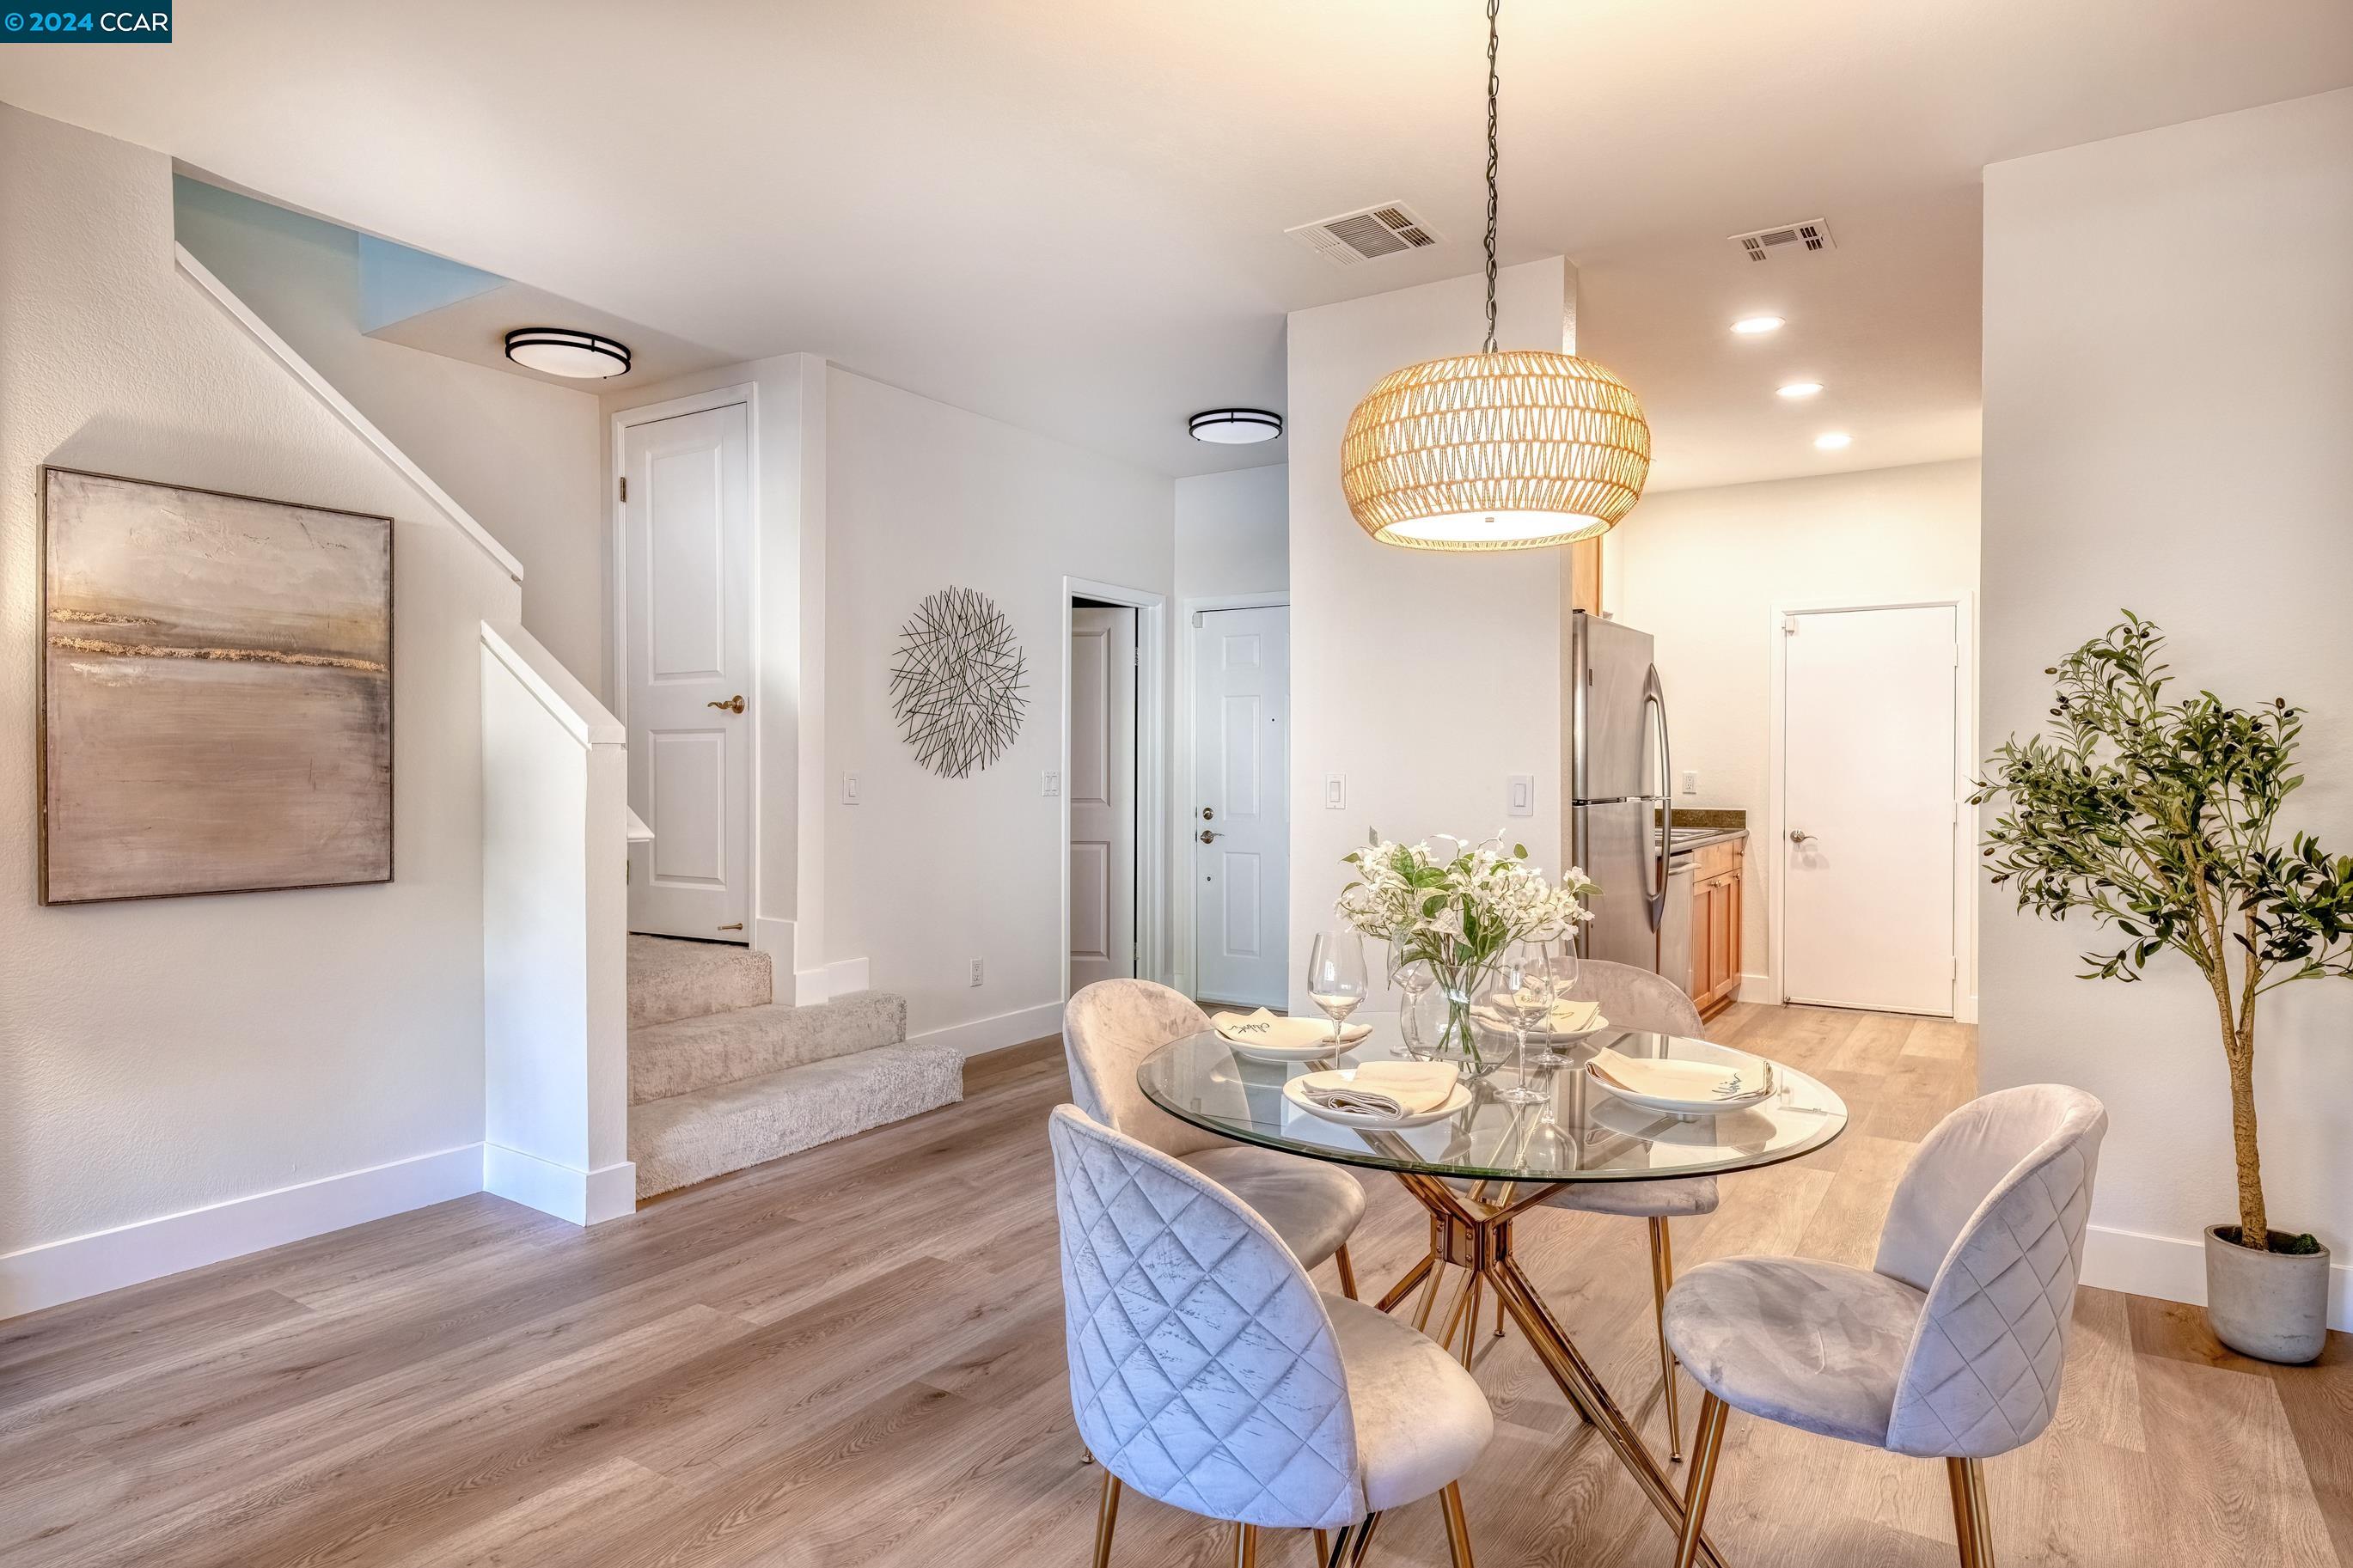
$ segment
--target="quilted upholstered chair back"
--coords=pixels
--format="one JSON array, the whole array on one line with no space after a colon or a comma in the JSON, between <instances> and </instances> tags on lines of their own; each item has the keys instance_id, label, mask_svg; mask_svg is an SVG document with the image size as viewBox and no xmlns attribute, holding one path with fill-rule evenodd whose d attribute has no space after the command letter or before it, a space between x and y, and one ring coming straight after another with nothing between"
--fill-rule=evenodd
<instances>
[{"instance_id":1,"label":"quilted upholstered chair back","mask_svg":"<svg viewBox=\"0 0 2353 1568\"><path fill-rule=\"evenodd\" d=\"M1702 1037L1702 1022L1691 999L1681 988L1657 973L1630 965L1589 959L1579 965L1578 994L1597 1001L1602 1016L1617 1027L1690 1037Z\"/></svg>"},{"instance_id":2,"label":"quilted upholstered chair back","mask_svg":"<svg viewBox=\"0 0 2353 1568\"><path fill-rule=\"evenodd\" d=\"M1264 1221L1219 1186L1156 1150L1062 1105L1049 1123L1055 1171L1071 1400L1079 1429L1092 1454L1130 1488L1208 1518L1283 1529L1335 1528L1363 1517L1365 1507L1348 1386L1329 1315L1311 1279Z\"/></svg>"},{"instance_id":3,"label":"quilted upholstered chair back","mask_svg":"<svg viewBox=\"0 0 2353 1568\"><path fill-rule=\"evenodd\" d=\"M1982 1096L1947 1117L1922 1144L1900 1184L1883 1225L1875 1269L1926 1291L1926 1300L1898 1383L1886 1446L1897 1453L1981 1459L2011 1450L2041 1434L2055 1409L2105 1113L2097 1099L2070 1087L2037 1084Z\"/></svg>"},{"instance_id":4,"label":"quilted upholstered chair back","mask_svg":"<svg viewBox=\"0 0 2353 1568\"><path fill-rule=\"evenodd\" d=\"M1145 1098L1136 1083L1136 1069L1145 1058L1166 1044L1208 1028L1207 1015L1179 992L1146 980L1117 978L1089 984L1072 996L1065 1007L1063 1037L1075 1101L1092 1118L1168 1154L1179 1156L1225 1145L1223 1140L1167 1115Z\"/></svg>"}]
</instances>

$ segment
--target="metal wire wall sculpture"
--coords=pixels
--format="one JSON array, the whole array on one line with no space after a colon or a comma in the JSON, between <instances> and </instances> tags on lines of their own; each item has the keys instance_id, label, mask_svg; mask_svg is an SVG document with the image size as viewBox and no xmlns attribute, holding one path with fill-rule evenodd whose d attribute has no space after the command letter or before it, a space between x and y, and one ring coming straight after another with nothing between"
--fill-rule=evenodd
<instances>
[{"instance_id":1,"label":"metal wire wall sculpture","mask_svg":"<svg viewBox=\"0 0 2353 1568\"><path fill-rule=\"evenodd\" d=\"M976 591L952 586L925 597L904 626L889 684L893 714L921 765L944 777L961 779L993 763L1018 736L1025 709L1025 658L1008 621L990 599Z\"/></svg>"}]
</instances>

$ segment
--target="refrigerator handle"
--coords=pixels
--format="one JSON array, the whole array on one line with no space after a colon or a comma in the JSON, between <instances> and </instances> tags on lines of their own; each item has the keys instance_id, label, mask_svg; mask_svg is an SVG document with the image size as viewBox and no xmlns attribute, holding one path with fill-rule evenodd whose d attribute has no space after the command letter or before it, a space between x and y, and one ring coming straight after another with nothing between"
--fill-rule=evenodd
<instances>
[{"instance_id":1,"label":"refrigerator handle","mask_svg":"<svg viewBox=\"0 0 2353 1568\"><path fill-rule=\"evenodd\" d=\"M1654 664L1646 672L1643 694L1646 719L1654 721L1659 757L1659 794L1649 798L1660 805L1654 858L1645 868L1645 889L1651 927L1655 933L1662 929L1669 880L1669 860L1672 851L1672 775L1668 723L1662 688Z\"/></svg>"}]
</instances>

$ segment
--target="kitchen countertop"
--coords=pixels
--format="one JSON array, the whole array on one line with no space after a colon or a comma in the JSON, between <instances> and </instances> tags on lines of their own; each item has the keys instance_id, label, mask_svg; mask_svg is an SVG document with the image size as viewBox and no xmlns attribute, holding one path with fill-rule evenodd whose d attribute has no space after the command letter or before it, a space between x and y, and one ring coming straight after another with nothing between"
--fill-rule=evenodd
<instances>
[{"instance_id":1,"label":"kitchen countertop","mask_svg":"<svg viewBox=\"0 0 2353 1568\"><path fill-rule=\"evenodd\" d=\"M1745 809L1694 807L1677 810L1674 815L1674 837L1670 852L1680 853L1719 843L1745 838L1747 829Z\"/></svg>"},{"instance_id":2,"label":"kitchen countertop","mask_svg":"<svg viewBox=\"0 0 2353 1568\"><path fill-rule=\"evenodd\" d=\"M1698 826L1689 829L1679 826L1674 831L1671 852L1681 853L1715 844L1742 839L1746 837L1747 830L1745 826L1730 827Z\"/></svg>"}]
</instances>

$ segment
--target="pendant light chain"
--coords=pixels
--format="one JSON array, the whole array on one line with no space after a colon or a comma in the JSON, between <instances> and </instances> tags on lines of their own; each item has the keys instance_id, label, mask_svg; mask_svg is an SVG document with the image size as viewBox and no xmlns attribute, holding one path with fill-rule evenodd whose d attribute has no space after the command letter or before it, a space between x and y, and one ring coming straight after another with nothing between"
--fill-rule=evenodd
<instances>
[{"instance_id":1,"label":"pendant light chain","mask_svg":"<svg viewBox=\"0 0 2353 1568\"><path fill-rule=\"evenodd\" d=\"M1487 47L1487 156L1485 169L1487 194L1485 233L1485 353L1494 353L1497 347L1496 322L1497 236L1499 154L1498 150L1498 18L1500 0L1487 0L1488 37Z\"/></svg>"}]
</instances>

